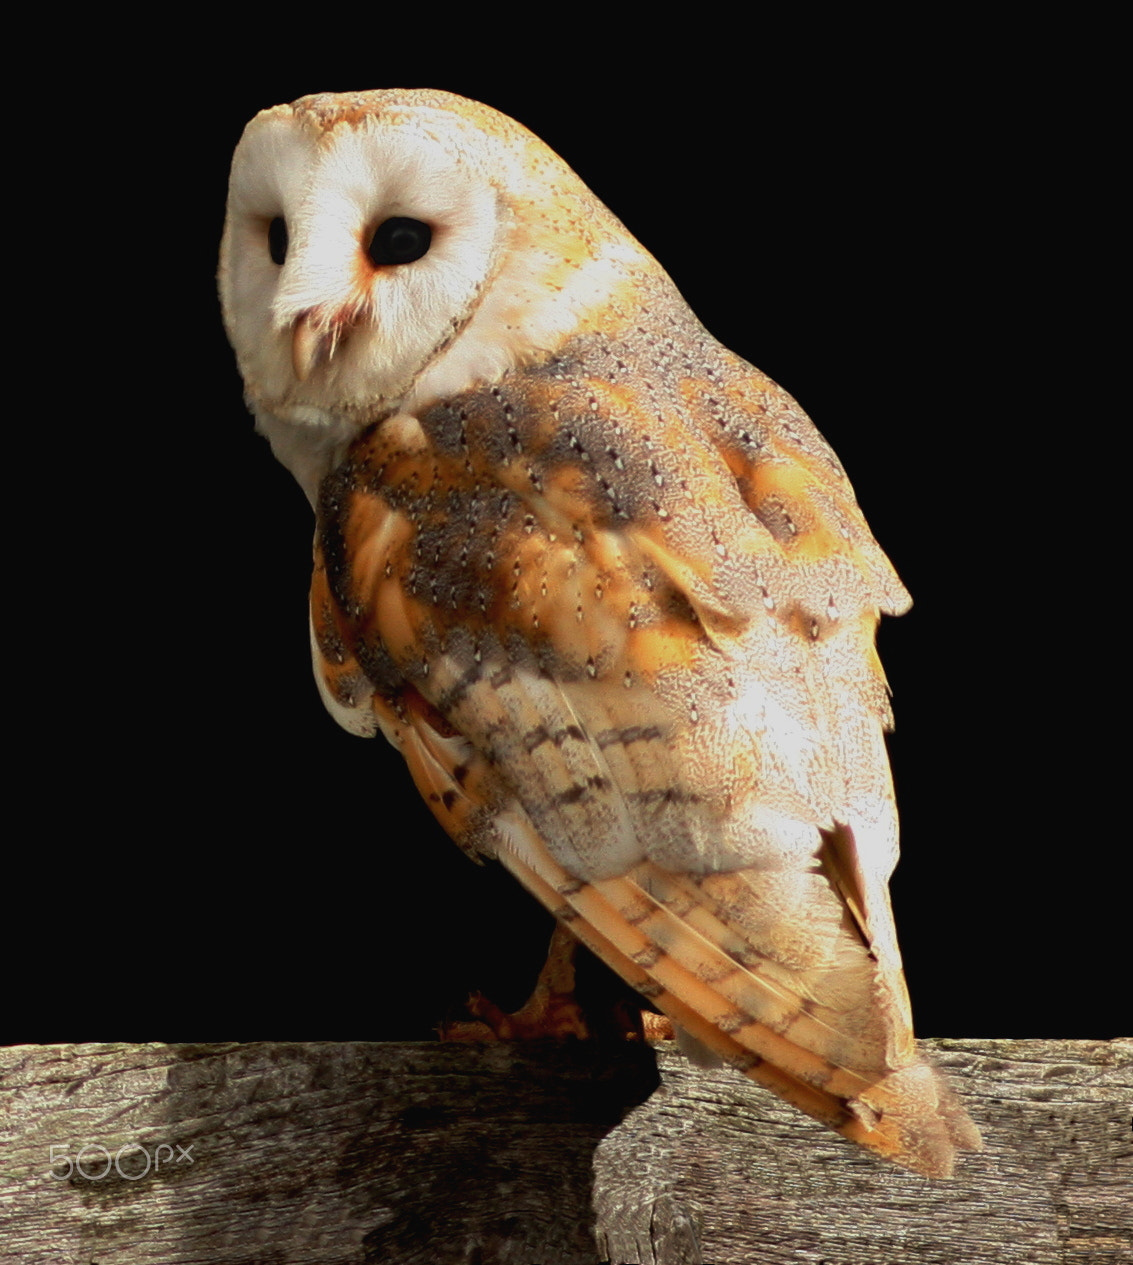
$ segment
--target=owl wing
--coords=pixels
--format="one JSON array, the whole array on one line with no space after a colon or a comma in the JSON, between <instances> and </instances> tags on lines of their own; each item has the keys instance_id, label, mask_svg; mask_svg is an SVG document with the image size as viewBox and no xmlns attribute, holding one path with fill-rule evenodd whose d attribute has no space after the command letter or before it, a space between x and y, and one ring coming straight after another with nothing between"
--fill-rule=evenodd
<instances>
[{"instance_id":1,"label":"owl wing","mask_svg":"<svg viewBox=\"0 0 1133 1265\"><path fill-rule=\"evenodd\" d=\"M948 1173L955 1148L979 1146L978 1135L934 1071L917 1058L886 886L896 855L896 821L883 735L889 717L886 687L873 642L879 610L901 611L908 599L865 525L842 469L796 403L760 373L682 324L684 367L675 319L647 347L585 336L541 364L368 430L322 487L311 612L316 675L330 711L354 732L383 732L404 754L416 784L445 829L467 850L495 855L590 948L692 1036L746 1074L855 1141L924 1173Z\"/></svg>"}]
</instances>

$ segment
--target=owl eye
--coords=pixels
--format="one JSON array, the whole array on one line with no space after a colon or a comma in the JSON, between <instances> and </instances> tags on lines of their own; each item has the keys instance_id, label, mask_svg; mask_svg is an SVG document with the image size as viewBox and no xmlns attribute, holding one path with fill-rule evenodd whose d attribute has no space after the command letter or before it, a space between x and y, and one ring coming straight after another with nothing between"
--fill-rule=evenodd
<instances>
[{"instance_id":1,"label":"owl eye","mask_svg":"<svg viewBox=\"0 0 1133 1265\"><path fill-rule=\"evenodd\" d=\"M268 240L271 259L276 265L282 266L285 261L288 247L288 234L286 222L282 217L277 216L271 220L268 230Z\"/></svg>"},{"instance_id":2,"label":"owl eye","mask_svg":"<svg viewBox=\"0 0 1133 1265\"><path fill-rule=\"evenodd\" d=\"M392 217L381 224L375 232L368 248L369 257L375 265L398 265L412 262L424 256L430 248L432 232L430 226L415 219L404 217Z\"/></svg>"}]
</instances>

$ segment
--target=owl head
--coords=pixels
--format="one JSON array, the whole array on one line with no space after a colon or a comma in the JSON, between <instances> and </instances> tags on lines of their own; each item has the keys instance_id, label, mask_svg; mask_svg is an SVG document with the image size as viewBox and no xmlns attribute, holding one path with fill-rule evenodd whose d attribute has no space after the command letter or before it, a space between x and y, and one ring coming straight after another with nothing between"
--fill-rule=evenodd
<instances>
[{"instance_id":1,"label":"owl head","mask_svg":"<svg viewBox=\"0 0 1133 1265\"><path fill-rule=\"evenodd\" d=\"M390 90L338 95L320 94L264 111L248 124L233 159L219 278L225 321L253 409L271 439L280 424L351 433L398 410L414 410L545 353L601 315L644 274L658 275L657 265L560 159L524 127L485 106L443 92Z\"/></svg>"}]
</instances>

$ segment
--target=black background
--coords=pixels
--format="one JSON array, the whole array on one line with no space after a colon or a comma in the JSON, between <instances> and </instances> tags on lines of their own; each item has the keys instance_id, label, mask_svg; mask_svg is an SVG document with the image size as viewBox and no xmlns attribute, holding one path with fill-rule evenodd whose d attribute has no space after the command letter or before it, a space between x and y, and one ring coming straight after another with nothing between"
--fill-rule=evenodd
<instances>
[{"instance_id":1,"label":"black background","mask_svg":"<svg viewBox=\"0 0 1133 1265\"><path fill-rule=\"evenodd\" d=\"M667 268L707 328L799 398L844 461L875 533L915 597L913 612L881 629L898 726L891 745L903 830L903 859L891 886L919 1032L932 1036L1110 1037L1126 1031L1125 826L1101 805L1114 771L1105 666L1121 624L1083 575L1099 544L1084 453L1103 424L1088 379L1111 350L1091 292L1104 250L1085 228L1094 175L1078 124L1053 103L1042 65L950 32L888 32L884 49L869 31L774 32L756 20L742 30L708 24L647 48L634 30L564 28L506 53L487 32L459 33L444 54L418 30L312 32L310 41L209 35L174 69L155 46L130 64L88 65L89 87L46 167L68 190L47 248L52 286L43 323L64 358L31 349L39 403L16 555L32 569L15 596L16 686L27 690L29 726L18 766L9 914L21 949L9 975L3 1040L423 1038L475 988L515 1006L536 973L549 926L535 904L495 867L473 867L434 826L392 749L346 736L323 712L310 676L305 607L312 518L303 496L253 431L218 314L214 276L230 154L255 111L312 91L431 85L474 97L518 118L557 150Z\"/></svg>"}]
</instances>

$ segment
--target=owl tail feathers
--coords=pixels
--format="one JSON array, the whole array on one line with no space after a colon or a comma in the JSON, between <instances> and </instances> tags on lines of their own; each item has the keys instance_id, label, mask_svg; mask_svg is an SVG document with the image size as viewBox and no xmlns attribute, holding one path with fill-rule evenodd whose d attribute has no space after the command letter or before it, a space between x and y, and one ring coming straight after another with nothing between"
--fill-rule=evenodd
<instances>
[{"instance_id":1,"label":"owl tail feathers","mask_svg":"<svg viewBox=\"0 0 1133 1265\"><path fill-rule=\"evenodd\" d=\"M703 1047L752 1080L849 1139L898 1164L931 1177L951 1176L957 1150L981 1148L980 1136L933 1067L919 1061L903 1067L857 1071L839 1065L737 1012L703 974L688 968L649 938L606 897L610 884L593 885L569 876L524 829L512 841L524 846L500 848L500 860L585 945Z\"/></svg>"},{"instance_id":2,"label":"owl tail feathers","mask_svg":"<svg viewBox=\"0 0 1133 1265\"><path fill-rule=\"evenodd\" d=\"M951 1178L958 1150L982 1151L982 1137L939 1073L924 1061L887 1074L872 1082L861 1080L851 1095L807 1082L797 1069L814 1057L799 1048L796 1066L779 1066L745 1048L674 995L633 978L635 964L627 959L616 963L617 950L578 919L568 924L577 936L672 1019L684 1044L697 1045L844 1137L905 1168L932 1178ZM841 1071L839 1088L857 1076Z\"/></svg>"},{"instance_id":3,"label":"owl tail feathers","mask_svg":"<svg viewBox=\"0 0 1133 1265\"><path fill-rule=\"evenodd\" d=\"M958 1150L982 1151L982 1137L937 1070L922 1061L870 1081L838 1068L825 1086L809 1082L812 1052L783 1050L783 1067L749 1050L668 990L660 989L638 966L588 924L577 918L567 922L572 932L637 990L651 999L676 1025L679 1045L700 1048L694 1062L711 1067L711 1055L850 1140L903 1167L932 1178L951 1178Z\"/></svg>"},{"instance_id":4,"label":"owl tail feathers","mask_svg":"<svg viewBox=\"0 0 1133 1265\"><path fill-rule=\"evenodd\" d=\"M891 1073L845 1104L853 1118L838 1132L902 1166L931 1177L951 1177L957 1150L978 1151L984 1149L981 1135L939 1073L927 1063L920 1062Z\"/></svg>"}]
</instances>

